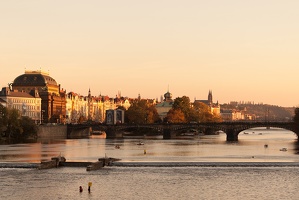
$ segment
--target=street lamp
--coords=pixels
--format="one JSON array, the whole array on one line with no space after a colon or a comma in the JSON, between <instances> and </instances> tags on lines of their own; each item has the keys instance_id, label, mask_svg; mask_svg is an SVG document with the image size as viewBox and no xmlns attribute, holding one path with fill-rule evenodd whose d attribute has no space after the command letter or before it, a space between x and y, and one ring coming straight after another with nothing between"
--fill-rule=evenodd
<instances>
[{"instance_id":1,"label":"street lamp","mask_svg":"<svg viewBox=\"0 0 299 200\"><path fill-rule=\"evenodd\" d=\"M41 115L40 124L42 124L43 120L43 114L45 111L46 110L41 110Z\"/></svg>"}]
</instances>

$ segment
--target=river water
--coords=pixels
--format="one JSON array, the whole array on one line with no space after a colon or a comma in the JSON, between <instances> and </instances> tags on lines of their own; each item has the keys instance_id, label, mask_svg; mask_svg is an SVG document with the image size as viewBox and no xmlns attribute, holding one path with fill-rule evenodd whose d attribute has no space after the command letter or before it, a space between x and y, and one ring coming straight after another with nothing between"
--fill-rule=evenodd
<instances>
[{"instance_id":1,"label":"river water","mask_svg":"<svg viewBox=\"0 0 299 200\"><path fill-rule=\"evenodd\" d=\"M96 136L86 139L72 139L46 140L35 143L0 145L0 163L38 163L43 160L47 160L54 156L61 155L69 161L94 161L103 156L120 158L124 166L109 166L97 171L88 171L84 168L66 167L42 170L23 168L0 168L1 184L0 199L299 199L298 187L299 166L286 166L282 163L299 163L299 157L297 145L297 136L292 132L281 129L261 129L250 129L240 133L238 142L226 142L226 134L203 136L198 136L191 138L180 138L172 140L164 140L160 137L154 138L138 138L109 140ZM233 164L228 167L217 166L217 162L228 162ZM250 163L277 163L277 165L256 166ZM216 166L201 167L197 163L216 163ZM87 191L88 182L92 182L91 193ZM150 164L152 163L164 163L163 167ZM186 167L181 164L187 162L192 164ZM125 163L136 163L133 168ZM79 193L79 186L83 186L83 192ZM176 163L175 167L166 163ZM142 141L145 145L137 145ZM237 164L243 163L242 168ZM283 147L287 151L281 151ZM143 163L142 167L137 165Z\"/></svg>"}]
</instances>

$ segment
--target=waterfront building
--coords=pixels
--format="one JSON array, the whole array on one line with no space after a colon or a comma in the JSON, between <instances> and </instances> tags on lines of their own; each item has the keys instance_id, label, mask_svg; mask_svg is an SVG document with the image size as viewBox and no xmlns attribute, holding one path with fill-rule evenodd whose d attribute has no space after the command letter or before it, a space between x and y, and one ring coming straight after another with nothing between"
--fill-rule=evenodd
<instances>
[{"instance_id":1,"label":"waterfront building","mask_svg":"<svg viewBox=\"0 0 299 200\"><path fill-rule=\"evenodd\" d=\"M114 102L117 108L118 107L122 107L126 110L128 110L128 109L131 105L130 100L129 98L120 96L120 93L119 93L114 100Z\"/></svg>"},{"instance_id":2,"label":"waterfront building","mask_svg":"<svg viewBox=\"0 0 299 200\"><path fill-rule=\"evenodd\" d=\"M155 106L159 116L162 120L167 116L168 111L172 108L173 104L172 94L168 91L164 94L164 100L161 102L156 104L156 106Z\"/></svg>"},{"instance_id":3,"label":"waterfront building","mask_svg":"<svg viewBox=\"0 0 299 200\"><path fill-rule=\"evenodd\" d=\"M210 91L209 89L208 98L207 100L197 100L195 99L194 103L199 102L203 103L209 106L210 110L210 112L214 115L220 115L220 105L217 100L217 103L213 103L213 97L211 89Z\"/></svg>"},{"instance_id":4,"label":"waterfront building","mask_svg":"<svg viewBox=\"0 0 299 200\"><path fill-rule=\"evenodd\" d=\"M221 115L224 121L244 121L242 120L249 121L253 121L257 119L256 115L251 113L248 113L247 106L254 105L254 103L250 102L246 102L246 104L242 104L245 102L240 102L232 101L227 105L223 105L221 111Z\"/></svg>"},{"instance_id":5,"label":"waterfront building","mask_svg":"<svg viewBox=\"0 0 299 200\"><path fill-rule=\"evenodd\" d=\"M41 111L43 117L42 121L45 122L64 123L66 116L66 91L62 90L59 85L53 78L49 76L49 73L39 70L35 71L31 71L25 70L25 73L21 75L16 78L11 85L12 86L12 90L16 90L28 93L33 90L37 90L41 99L41 108L40 113Z\"/></svg>"},{"instance_id":6,"label":"waterfront building","mask_svg":"<svg viewBox=\"0 0 299 200\"><path fill-rule=\"evenodd\" d=\"M128 98L120 97L116 96L116 98L111 98L108 96L92 96L90 88L87 96L82 96L73 92L68 92L66 99L66 109L67 123L78 123L81 119L84 121L88 120L91 121L103 123L106 119L106 110L116 110L120 106L125 107L123 108L128 109L131 105Z\"/></svg>"},{"instance_id":7,"label":"waterfront building","mask_svg":"<svg viewBox=\"0 0 299 200\"><path fill-rule=\"evenodd\" d=\"M86 98L80 95L73 92L69 92L66 97L66 123L75 123L80 122L81 118L82 120L86 120L88 115L87 109L87 105L88 103L86 100Z\"/></svg>"},{"instance_id":8,"label":"waterfront building","mask_svg":"<svg viewBox=\"0 0 299 200\"><path fill-rule=\"evenodd\" d=\"M244 113L234 109L229 109L231 110L221 110L221 116L224 122L225 121L235 121L244 120L245 118L245 117Z\"/></svg>"},{"instance_id":9,"label":"waterfront building","mask_svg":"<svg viewBox=\"0 0 299 200\"><path fill-rule=\"evenodd\" d=\"M37 90L35 89L27 93L23 91L14 90L10 90L12 89L8 87L3 87L1 91L0 92L0 103L5 107L6 107L10 109L15 109L19 110L19 111L22 116L26 116L30 118L36 122L34 123L41 123L42 121L41 103L41 99Z\"/></svg>"}]
</instances>

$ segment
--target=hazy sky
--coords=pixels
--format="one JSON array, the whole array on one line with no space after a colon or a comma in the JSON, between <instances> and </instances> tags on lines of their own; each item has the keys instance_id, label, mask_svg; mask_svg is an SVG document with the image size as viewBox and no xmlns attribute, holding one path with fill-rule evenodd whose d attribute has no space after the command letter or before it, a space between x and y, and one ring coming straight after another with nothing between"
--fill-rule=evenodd
<instances>
[{"instance_id":1,"label":"hazy sky","mask_svg":"<svg viewBox=\"0 0 299 200\"><path fill-rule=\"evenodd\" d=\"M186 95L192 99L207 99L209 89L213 91L213 100L223 104L232 101L250 101L281 106L299 106L298 82L299 70L299 0L209 0L108 0L84 0L0 0L0 56L1 76L0 83L3 87L27 70L40 70L49 71L51 76L68 92L73 91L86 96L90 87L93 96L102 95L115 96L119 90L123 96L137 97L140 92L142 98L160 98L169 89L174 98Z\"/></svg>"}]
</instances>

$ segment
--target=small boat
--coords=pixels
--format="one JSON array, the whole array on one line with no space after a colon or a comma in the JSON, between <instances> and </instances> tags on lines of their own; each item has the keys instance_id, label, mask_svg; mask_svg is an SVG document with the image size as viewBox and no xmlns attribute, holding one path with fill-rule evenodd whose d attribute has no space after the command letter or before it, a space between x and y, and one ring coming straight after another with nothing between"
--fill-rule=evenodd
<instances>
[{"instance_id":1,"label":"small boat","mask_svg":"<svg viewBox=\"0 0 299 200\"><path fill-rule=\"evenodd\" d=\"M185 133L179 134L182 136L194 136L196 134L192 133L188 132L189 133Z\"/></svg>"},{"instance_id":2,"label":"small boat","mask_svg":"<svg viewBox=\"0 0 299 200\"><path fill-rule=\"evenodd\" d=\"M281 148L280 151L287 151L287 148Z\"/></svg>"},{"instance_id":3,"label":"small boat","mask_svg":"<svg viewBox=\"0 0 299 200\"><path fill-rule=\"evenodd\" d=\"M95 135L101 135L106 132L102 131L94 130L90 132L92 133L90 134Z\"/></svg>"}]
</instances>

